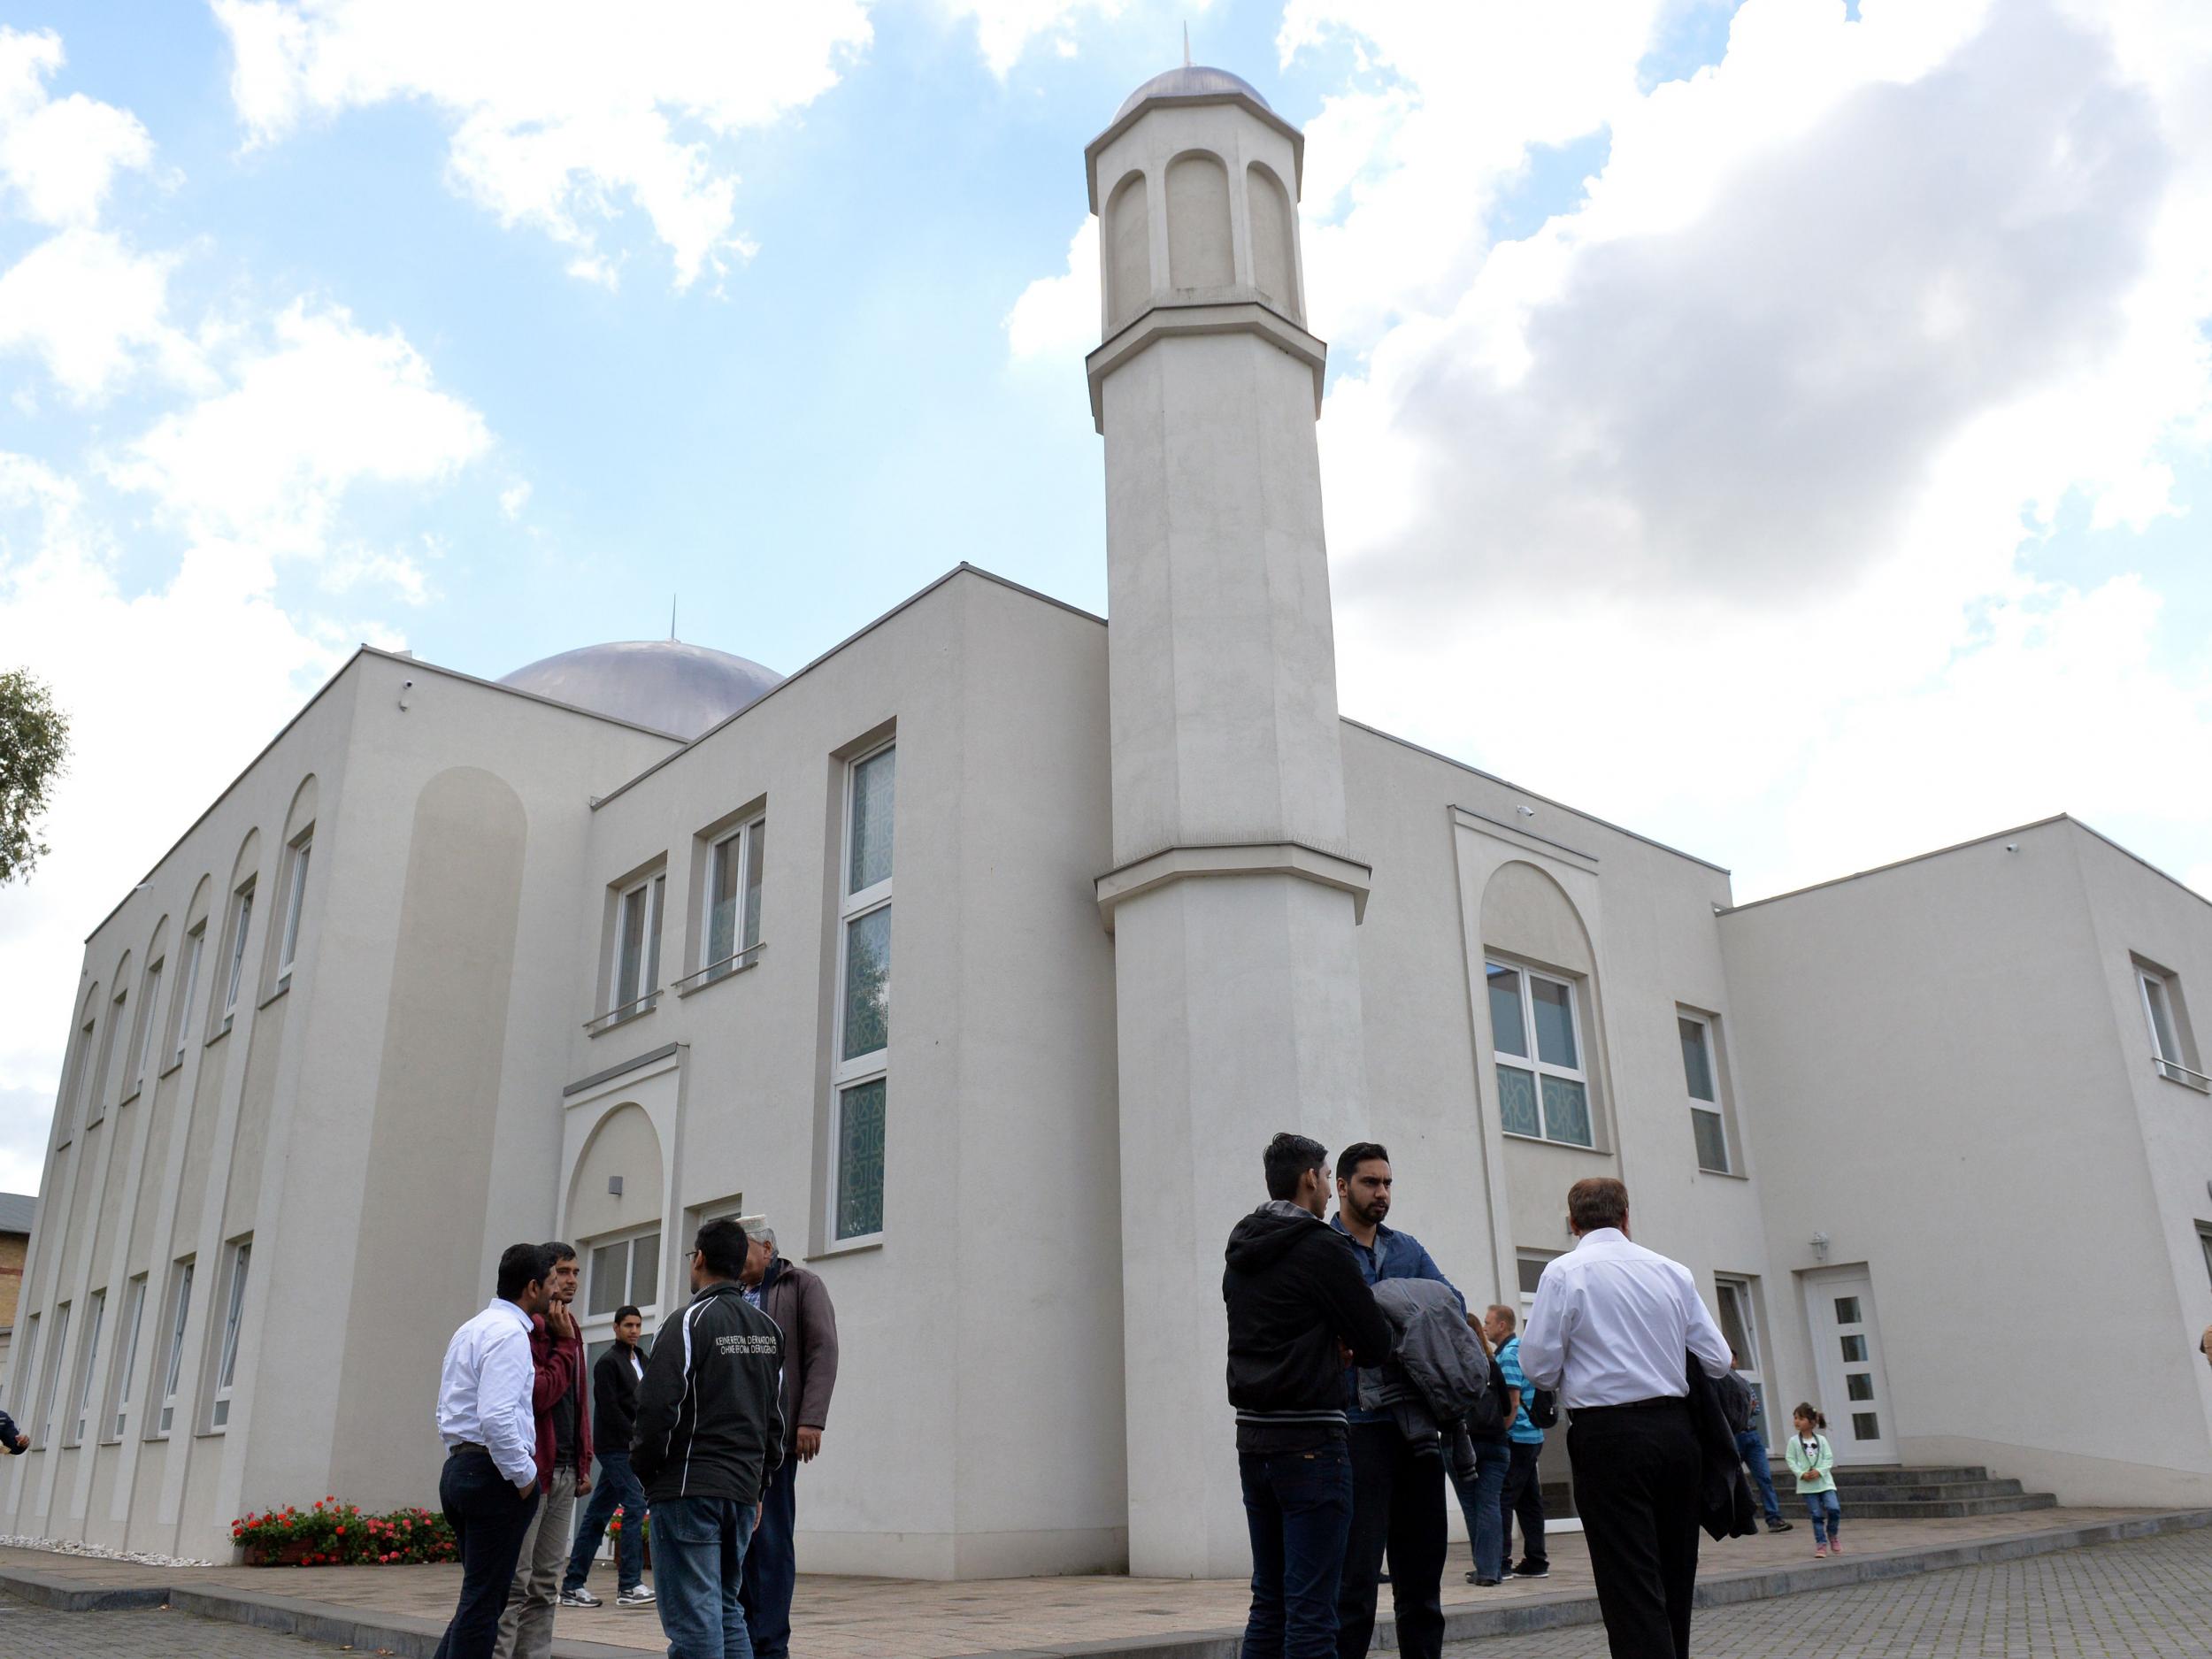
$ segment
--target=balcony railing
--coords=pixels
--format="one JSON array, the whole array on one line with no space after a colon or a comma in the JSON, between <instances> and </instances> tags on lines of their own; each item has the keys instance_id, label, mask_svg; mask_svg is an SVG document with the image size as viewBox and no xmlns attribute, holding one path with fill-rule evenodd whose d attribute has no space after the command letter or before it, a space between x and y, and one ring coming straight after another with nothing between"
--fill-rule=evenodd
<instances>
[{"instance_id":1,"label":"balcony railing","mask_svg":"<svg viewBox=\"0 0 2212 1659\"><path fill-rule=\"evenodd\" d=\"M755 965L766 948L763 941L709 964L675 982L674 989L680 998Z\"/></svg>"},{"instance_id":2,"label":"balcony railing","mask_svg":"<svg viewBox=\"0 0 2212 1659\"><path fill-rule=\"evenodd\" d=\"M622 1004L585 1023L584 1027L588 1034L595 1036L649 1012L657 1006L661 992L657 988L629 1002Z\"/></svg>"},{"instance_id":3,"label":"balcony railing","mask_svg":"<svg viewBox=\"0 0 2212 1659\"><path fill-rule=\"evenodd\" d=\"M2176 1062L2154 1054L2154 1064L2160 1074L2170 1079L2204 1093L2212 1093L2212 1077Z\"/></svg>"}]
</instances>

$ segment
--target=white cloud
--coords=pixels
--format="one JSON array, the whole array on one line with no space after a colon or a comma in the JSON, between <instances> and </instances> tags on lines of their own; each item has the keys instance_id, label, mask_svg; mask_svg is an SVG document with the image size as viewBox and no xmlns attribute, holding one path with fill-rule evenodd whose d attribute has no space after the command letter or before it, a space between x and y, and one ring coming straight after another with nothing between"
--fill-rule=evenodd
<instances>
[{"instance_id":1,"label":"white cloud","mask_svg":"<svg viewBox=\"0 0 2212 1659\"><path fill-rule=\"evenodd\" d=\"M1305 243L1317 325L1344 364L1321 428L1347 710L1738 864L1740 892L1821 876L2058 809L2164 828L2184 845L2212 830L2208 793L2159 785L2157 755L2212 750L2211 669L2162 648L2158 594L2124 572L2053 585L2022 573L2063 501L2084 501L2098 526L2140 526L2177 509L2171 464L2212 434L2212 120L2205 97L2212 42L2155 9L1865 0L1859 22L1812 0L1753 0L1736 13L1725 61L1686 81L1639 88L1656 7L1416 9L1293 0L1281 40L1288 53L1332 31L1356 36L1363 65L1310 127ZM1494 214L1533 152L1597 131L1611 134L1602 172L1532 235L1492 245Z\"/></svg>"},{"instance_id":2,"label":"white cloud","mask_svg":"<svg viewBox=\"0 0 2212 1659\"><path fill-rule=\"evenodd\" d=\"M1102 20L1114 20L1124 12L1128 0L938 0L939 9L949 20L974 22L979 50L992 73L1003 81L1035 40L1049 36L1058 57L1075 57L1078 48L1072 32L1085 13ZM1209 0L1196 0L1191 10L1202 12Z\"/></svg>"},{"instance_id":3,"label":"white cloud","mask_svg":"<svg viewBox=\"0 0 2212 1659\"><path fill-rule=\"evenodd\" d=\"M516 483L501 491L498 499L502 517L511 523L519 518L531 496L532 486L527 480Z\"/></svg>"},{"instance_id":4,"label":"white cloud","mask_svg":"<svg viewBox=\"0 0 2212 1659\"><path fill-rule=\"evenodd\" d=\"M1102 311L1100 288L1097 219L1087 216L1070 242L1065 272L1058 275L1037 279L1029 284L1003 320L1011 355L1018 363L1046 361L1056 365L1070 358L1079 361L1099 342Z\"/></svg>"},{"instance_id":5,"label":"white cloud","mask_svg":"<svg viewBox=\"0 0 2212 1659\"><path fill-rule=\"evenodd\" d=\"M164 418L110 466L110 478L122 487L154 493L166 515L196 538L237 538L271 555L313 555L324 550L337 505L344 492L365 484L443 482L488 449L491 437L480 416L468 404L435 387L426 361L396 330L378 334L358 328L343 309L313 311L297 301L275 321L273 345L249 357L233 372L230 388Z\"/></svg>"},{"instance_id":6,"label":"white cloud","mask_svg":"<svg viewBox=\"0 0 2212 1659\"><path fill-rule=\"evenodd\" d=\"M203 379L205 372L193 343L167 322L167 280L173 261L169 256L138 254L111 232L72 227L35 246L0 277L0 352L19 351L36 357L73 402L88 403L110 392L143 361L152 360L173 379L191 383Z\"/></svg>"},{"instance_id":7,"label":"white cloud","mask_svg":"<svg viewBox=\"0 0 2212 1659\"><path fill-rule=\"evenodd\" d=\"M428 0L212 0L234 47L233 101L257 142L279 141L305 119L395 100L419 99L436 106L452 127L448 170L455 186L510 225L530 224L573 250L571 271L591 280L611 281L618 262L599 250L601 228L628 205L642 211L670 254L680 288L752 251L734 229L737 180L722 142L800 111L838 82L841 67L872 38L864 0L816 0L804 6L732 8L715 0L671 0L611 12L582 0L493 0L458 8Z\"/></svg>"},{"instance_id":8,"label":"white cloud","mask_svg":"<svg viewBox=\"0 0 2212 1659\"><path fill-rule=\"evenodd\" d=\"M73 94L53 100L46 84L61 68L65 59L61 39L50 31L27 33L0 27L0 184L27 218L49 226L90 225L97 220L106 194L119 171L148 169L154 155L150 137L135 117L126 111Z\"/></svg>"}]
</instances>

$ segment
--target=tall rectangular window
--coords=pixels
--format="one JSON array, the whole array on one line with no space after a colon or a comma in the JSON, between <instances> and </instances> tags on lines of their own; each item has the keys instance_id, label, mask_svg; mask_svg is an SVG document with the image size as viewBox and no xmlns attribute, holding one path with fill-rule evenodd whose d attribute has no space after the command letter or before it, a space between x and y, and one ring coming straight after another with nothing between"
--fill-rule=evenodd
<instances>
[{"instance_id":1,"label":"tall rectangular window","mask_svg":"<svg viewBox=\"0 0 2212 1659\"><path fill-rule=\"evenodd\" d=\"M156 1017L158 1010L158 995L165 971L165 960L156 960L148 968L142 988L135 1053L132 1071L132 1092L141 1089L150 1075L157 1039Z\"/></svg>"},{"instance_id":2,"label":"tall rectangular window","mask_svg":"<svg viewBox=\"0 0 2212 1659\"><path fill-rule=\"evenodd\" d=\"M1683 1013L1677 1018L1697 1158L1700 1169L1718 1173L1732 1172L1720 1091L1712 1022L1702 1016Z\"/></svg>"},{"instance_id":3,"label":"tall rectangular window","mask_svg":"<svg viewBox=\"0 0 2212 1659\"><path fill-rule=\"evenodd\" d=\"M732 831L715 841L709 852L705 901L703 961L700 979L708 983L743 966L761 938L760 900L764 853L765 819L761 818Z\"/></svg>"},{"instance_id":4,"label":"tall rectangular window","mask_svg":"<svg viewBox=\"0 0 2212 1659\"><path fill-rule=\"evenodd\" d=\"M1577 989L1571 982L1518 966L1493 961L1486 963L1486 980L1492 1022L1502 1127L1508 1133L1590 1148L1594 1142Z\"/></svg>"},{"instance_id":5,"label":"tall rectangular window","mask_svg":"<svg viewBox=\"0 0 2212 1659\"><path fill-rule=\"evenodd\" d=\"M618 899L611 1012L617 1018L644 1011L651 1006L659 988L659 960L665 875L657 873L624 891Z\"/></svg>"},{"instance_id":6,"label":"tall rectangular window","mask_svg":"<svg viewBox=\"0 0 2212 1659\"><path fill-rule=\"evenodd\" d=\"M91 1078L84 1123L87 1129L103 1120L106 1110L109 1076L119 1031L124 1025L127 989L119 988L109 1007L104 1029L99 1034L96 1063Z\"/></svg>"},{"instance_id":7,"label":"tall rectangular window","mask_svg":"<svg viewBox=\"0 0 2212 1659\"><path fill-rule=\"evenodd\" d=\"M148 1279L143 1273L130 1279L127 1286L115 1355L115 1364L108 1391L107 1425L103 1439L112 1443L124 1436L132 1395L132 1377L142 1321Z\"/></svg>"},{"instance_id":8,"label":"tall rectangular window","mask_svg":"<svg viewBox=\"0 0 2212 1659\"><path fill-rule=\"evenodd\" d=\"M44 1446L50 1442L56 1394L62 1382L62 1359L65 1354L70 1328L72 1305L65 1302L58 1305L44 1374L40 1388L37 1426L34 1437L36 1445Z\"/></svg>"},{"instance_id":9,"label":"tall rectangular window","mask_svg":"<svg viewBox=\"0 0 2212 1659\"><path fill-rule=\"evenodd\" d=\"M195 1274L195 1262L188 1257L175 1263L165 1351L162 1360L160 1406L152 1439L165 1437L172 1431L183 1372L183 1362Z\"/></svg>"},{"instance_id":10,"label":"tall rectangular window","mask_svg":"<svg viewBox=\"0 0 2212 1659\"><path fill-rule=\"evenodd\" d=\"M169 1020L169 1066L180 1064L184 1057L189 1033L190 1007L196 991L196 981L205 941L205 921L190 931L185 939L183 965Z\"/></svg>"},{"instance_id":11,"label":"tall rectangular window","mask_svg":"<svg viewBox=\"0 0 2212 1659\"><path fill-rule=\"evenodd\" d=\"M250 1239L235 1243L231 1250L223 1327L214 1376L214 1386L209 1420L211 1429L223 1429L229 1420L237 1363L251 1246Z\"/></svg>"},{"instance_id":12,"label":"tall rectangular window","mask_svg":"<svg viewBox=\"0 0 2212 1659\"><path fill-rule=\"evenodd\" d=\"M835 1244L872 1238L883 1231L890 987L895 749L887 745L850 764L847 772L845 854L840 887L838 1001L830 1139L832 1238Z\"/></svg>"},{"instance_id":13,"label":"tall rectangular window","mask_svg":"<svg viewBox=\"0 0 2212 1659\"><path fill-rule=\"evenodd\" d=\"M285 908L281 928L280 954L277 971L276 989L288 987L295 963L312 843L311 831L302 836L290 850L289 878L285 888Z\"/></svg>"},{"instance_id":14,"label":"tall rectangular window","mask_svg":"<svg viewBox=\"0 0 2212 1659\"><path fill-rule=\"evenodd\" d=\"M65 1445L73 1447L83 1443L91 1413L92 1394L104 1321L105 1289L92 1292L88 1301L85 1340Z\"/></svg>"},{"instance_id":15,"label":"tall rectangular window","mask_svg":"<svg viewBox=\"0 0 2212 1659\"><path fill-rule=\"evenodd\" d=\"M2201 1090L2212 1091L2212 1079L2197 1069L2190 1044L2177 984L2170 974L2137 964L2138 985L2148 1026L2154 1065L2162 1077Z\"/></svg>"},{"instance_id":16,"label":"tall rectangular window","mask_svg":"<svg viewBox=\"0 0 2212 1659\"><path fill-rule=\"evenodd\" d=\"M1718 1317L1724 1340L1729 1343L1738 1367L1759 1406L1763 1434L1771 1447L1772 1431L1770 1414L1765 1410L1767 1385L1764 1374L1763 1355L1754 1302L1752 1280L1718 1276L1716 1280Z\"/></svg>"},{"instance_id":17,"label":"tall rectangular window","mask_svg":"<svg viewBox=\"0 0 2212 1659\"><path fill-rule=\"evenodd\" d=\"M40 1316L33 1313L25 1322L22 1340L12 1355L13 1363L9 1373L10 1386L0 1394L0 1403L12 1406L14 1413L20 1417L19 1431L28 1433L32 1381L35 1375Z\"/></svg>"},{"instance_id":18,"label":"tall rectangular window","mask_svg":"<svg viewBox=\"0 0 2212 1659\"><path fill-rule=\"evenodd\" d=\"M250 879L233 895L221 1030L229 1031L234 1019L244 975L248 939L254 904L254 884Z\"/></svg>"}]
</instances>

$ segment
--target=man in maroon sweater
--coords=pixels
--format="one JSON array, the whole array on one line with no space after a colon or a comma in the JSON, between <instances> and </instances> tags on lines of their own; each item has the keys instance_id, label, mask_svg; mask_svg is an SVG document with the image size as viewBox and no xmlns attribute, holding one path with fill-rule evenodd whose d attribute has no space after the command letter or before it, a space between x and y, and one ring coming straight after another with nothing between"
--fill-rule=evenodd
<instances>
[{"instance_id":1,"label":"man in maroon sweater","mask_svg":"<svg viewBox=\"0 0 2212 1659\"><path fill-rule=\"evenodd\" d=\"M589 1490L593 1453L588 1377L580 1334L569 1308L579 1286L579 1262L572 1246L555 1241L542 1248L554 1263L548 1276L551 1298L545 1315L534 1319L530 1341L534 1370L534 1394L540 1503L527 1532L499 1632L495 1659L549 1659L560 1580L566 1563L575 1501Z\"/></svg>"}]
</instances>

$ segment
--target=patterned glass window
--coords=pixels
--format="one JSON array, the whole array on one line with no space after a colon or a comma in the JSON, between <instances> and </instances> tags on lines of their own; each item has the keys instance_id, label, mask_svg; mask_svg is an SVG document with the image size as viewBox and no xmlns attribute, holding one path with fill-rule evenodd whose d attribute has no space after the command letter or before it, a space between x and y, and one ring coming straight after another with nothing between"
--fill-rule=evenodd
<instances>
[{"instance_id":1,"label":"patterned glass window","mask_svg":"<svg viewBox=\"0 0 2212 1659\"><path fill-rule=\"evenodd\" d=\"M1577 990L1570 982L1494 960L1486 964L1486 979L1492 1024L1502 1127L1507 1133L1587 1147L1595 1145Z\"/></svg>"},{"instance_id":2,"label":"patterned glass window","mask_svg":"<svg viewBox=\"0 0 2212 1659\"><path fill-rule=\"evenodd\" d=\"M845 856L840 888L837 1042L832 1098L830 1207L833 1244L870 1239L883 1232L892 955L895 749L887 745L855 761L848 769Z\"/></svg>"}]
</instances>

